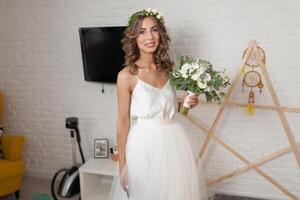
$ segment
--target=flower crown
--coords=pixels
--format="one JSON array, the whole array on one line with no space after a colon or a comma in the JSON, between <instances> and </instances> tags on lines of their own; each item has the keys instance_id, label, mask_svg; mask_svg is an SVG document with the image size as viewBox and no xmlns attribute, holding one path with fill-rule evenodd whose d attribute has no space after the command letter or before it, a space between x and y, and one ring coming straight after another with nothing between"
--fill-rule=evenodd
<instances>
[{"instance_id":1,"label":"flower crown","mask_svg":"<svg viewBox=\"0 0 300 200\"><path fill-rule=\"evenodd\" d=\"M133 14L129 19L127 27L130 27L139 15L140 16L152 16L156 18L158 20L163 24L164 24L164 18L163 13L159 12L155 9L152 9L149 8L145 9L141 10L143 11L139 11Z\"/></svg>"}]
</instances>

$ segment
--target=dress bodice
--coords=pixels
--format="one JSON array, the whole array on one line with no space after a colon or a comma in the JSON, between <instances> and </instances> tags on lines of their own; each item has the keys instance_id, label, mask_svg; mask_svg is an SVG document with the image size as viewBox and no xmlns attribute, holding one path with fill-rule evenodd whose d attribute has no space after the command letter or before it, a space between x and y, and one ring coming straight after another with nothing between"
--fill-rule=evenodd
<instances>
[{"instance_id":1,"label":"dress bodice","mask_svg":"<svg viewBox=\"0 0 300 200\"><path fill-rule=\"evenodd\" d=\"M176 93L174 88L171 84L169 79L162 88L158 88L151 85L147 83L140 79L136 75L137 82L135 87L131 95L130 115L132 119L170 119L174 117L176 110Z\"/></svg>"}]
</instances>

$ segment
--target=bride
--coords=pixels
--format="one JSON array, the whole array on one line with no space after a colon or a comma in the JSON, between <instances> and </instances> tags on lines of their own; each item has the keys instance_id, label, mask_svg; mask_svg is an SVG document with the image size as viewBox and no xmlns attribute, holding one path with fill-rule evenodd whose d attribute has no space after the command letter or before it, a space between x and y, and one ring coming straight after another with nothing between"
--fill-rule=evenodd
<instances>
[{"instance_id":1,"label":"bride","mask_svg":"<svg viewBox=\"0 0 300 200\"><path fill-rule=\"evenodd\" d=\"M119 153L118 168L118 175L114 177L109 200L203 200L207 199L204 181L202 175L201 165L194 156L184 128L175 119L177 101L175 90L171 84L168 75L169 70L174 66L169 55L169 45L170 39L165 29L163 15L155 10L147 9L133 14L130 18L122 42L126 60L125 67L119 72L117 80L118 102L117 141ZM193 96L188 99L192 108L198 104L198 100L197 96Z\"/></svg>"}]
</instances>

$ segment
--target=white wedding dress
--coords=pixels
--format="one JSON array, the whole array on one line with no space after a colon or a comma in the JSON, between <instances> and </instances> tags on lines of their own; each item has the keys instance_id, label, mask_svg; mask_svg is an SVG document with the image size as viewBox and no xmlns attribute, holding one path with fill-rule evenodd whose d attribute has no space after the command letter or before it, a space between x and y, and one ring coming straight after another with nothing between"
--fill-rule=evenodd
<instances>
[{"instance_id":1,"label":"white wedding dress","mask_svg":"<svg viewBox=\"0 0 300 200\"><path fill-rule=\"evenodd\" d=\"M126 147L126 168L128 176L128 188L129 198L120 185L120 175L115 175L110 194L110 200L207 200L207 195L200 162L196 162L191 146L187 138L186 133L182 126L174 117L176 113L176 95L175 90L168 79L166 84L161 88L155 87L143 81L137 77L137 83L132 93L130 113L131 113L131 118L137 121L131 127L128 135ZM117 174L119 173L119 169L117 169Z\"/></svg>"}]
</instances>

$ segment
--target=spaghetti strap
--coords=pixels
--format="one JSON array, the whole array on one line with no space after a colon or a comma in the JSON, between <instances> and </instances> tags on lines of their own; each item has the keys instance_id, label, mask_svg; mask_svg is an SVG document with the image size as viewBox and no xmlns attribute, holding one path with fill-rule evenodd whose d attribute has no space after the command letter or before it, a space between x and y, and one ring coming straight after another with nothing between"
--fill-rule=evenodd
<instances>
[{"instance_id":1,"label":"spaghetti strap","mask_svg":"<svg viewBox=\"0 0 300 200\"><path fill-rule=\"evenodd\" d=\"M138 76L136 75L134 75L137 80L140 80Z\"/></svg>"}]
</instances>

